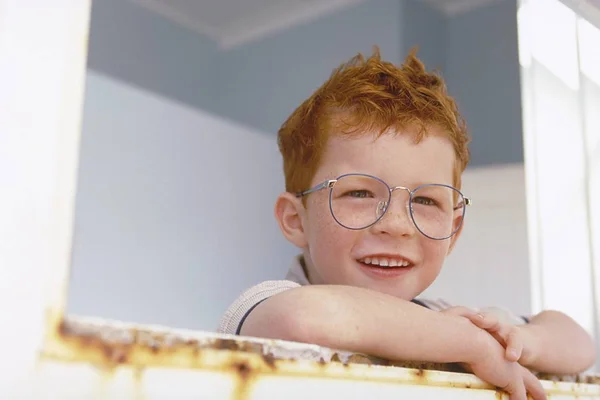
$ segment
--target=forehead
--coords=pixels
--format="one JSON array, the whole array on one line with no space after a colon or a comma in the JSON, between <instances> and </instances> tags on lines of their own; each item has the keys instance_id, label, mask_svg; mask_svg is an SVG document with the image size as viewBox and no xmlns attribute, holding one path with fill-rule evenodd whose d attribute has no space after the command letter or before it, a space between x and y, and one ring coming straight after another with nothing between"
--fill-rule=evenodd
<instances>
[{"instance_id":1,"label":"forehead","mask_svg":"<svg viewBox=\"0 0 600 400\"><path fill-rule=\"evenodd\" d=\"M355 172L371 174L379 177L392 186L397 185L415 186L425 183L440 183L452 185L456 156L452 143L442 131L433 127L428 129L422 140L417 143L415 140L417 129L391 130L380 135L368 132L361 135L332 135L327 142L320 167L315 176L315 181L320 181L338 176L342 174Z\"/></svg>"}]
</instances>

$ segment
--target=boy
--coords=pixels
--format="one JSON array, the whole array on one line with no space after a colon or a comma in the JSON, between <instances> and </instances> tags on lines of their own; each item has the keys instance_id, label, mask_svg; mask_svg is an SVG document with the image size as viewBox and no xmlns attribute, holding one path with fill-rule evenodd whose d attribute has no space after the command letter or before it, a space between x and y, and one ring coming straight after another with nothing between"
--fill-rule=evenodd
<instances>
[{"instance_id":1,"label":"boy","mask_svg":"<svg viewBox=\"0 0 600 400\"><path fill-rule=\"evenodd\" d=\"M574 374L584 371L595 362L594 342L581 327L562 313L547 311L527 319L492 311L479 312L416 299L438 276L445 258L453 248L461 233L464 212L470 201L460 193L461 175L469 160L467 131L454 102L448 95L442 78L427 72L413 51L400 68L382 60L377 49L366 61L360 54L334 72L330 78L288 118L279 131L279 146L283 157L286 189L276 200L275 215L284 236L303 251L292 264L286 280L264 282L248 290L227 310L219 328L221 332L302 342L369 354L392 360L461 363L481 378L505 390L515 399L525 399L526 391L538 400L545 397L541 384L527 369L556 374Z\"/></svg>"}]
</instances>

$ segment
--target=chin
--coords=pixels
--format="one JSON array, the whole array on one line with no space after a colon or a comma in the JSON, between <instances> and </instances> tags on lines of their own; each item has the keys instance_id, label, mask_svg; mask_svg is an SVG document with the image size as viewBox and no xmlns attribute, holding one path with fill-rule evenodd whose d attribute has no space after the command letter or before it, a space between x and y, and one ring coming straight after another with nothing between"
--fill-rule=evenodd
<instances>
[{"instance_id":1,"label":"chin","mask_svg":"<svg viewBox=\"0 0 600 400\"><path fill-rule=\"evenodd\" d=\"M412 273L408 275L400 277L395 277L392 279L380 279L379 277L373 278L361 279L362 287L409 301L418 296L424 289L420 289L422 285L418 284L417 276L413 275L415 271L412 271Z\"/></svg>"}]
</instances>

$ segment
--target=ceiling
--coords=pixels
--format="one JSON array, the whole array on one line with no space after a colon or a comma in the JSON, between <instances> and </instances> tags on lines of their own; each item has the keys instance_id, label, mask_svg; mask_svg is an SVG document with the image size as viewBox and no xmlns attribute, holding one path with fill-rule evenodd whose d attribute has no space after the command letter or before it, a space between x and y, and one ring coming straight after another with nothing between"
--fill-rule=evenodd
<instances>
[{"instance_id":1,"label":"ceiling","mask_svg":"<svg viewBox=\"0 0 600 400\"><path fill-rule=\"evenodd\" d=\"M260 38L267 35L339 10L367 0L130 0L189 28L209 36L217 42L222 49L229 49ZM489 3L496 0L419 0L449 15L455 15L468 11L474 7Z\"/></svg>"}]
</instances>

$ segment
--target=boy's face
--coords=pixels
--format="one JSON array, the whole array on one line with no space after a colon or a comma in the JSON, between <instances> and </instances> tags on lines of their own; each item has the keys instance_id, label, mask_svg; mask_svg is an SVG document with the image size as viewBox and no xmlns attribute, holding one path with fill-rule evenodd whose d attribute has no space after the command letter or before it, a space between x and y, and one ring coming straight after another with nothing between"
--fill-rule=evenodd
<instances>
[{"instance_id":1,"label":"boy's face","mask_svg":"<svg viewBox=\"0 0 600 400\"><path fill-rule=\"evenodd\" d=\"M405 190L397 190L393 192L388 210L378 222L368 228L360 230L350 230L337 223L332 216L329 205L329 189L308 194L305 209L298 198L296 203L298 233L286 237L303 249L310 282L314 284L339 284L367 288L408 300L413 299L428 287L437 277L445 259L459 235L460 231L450 238L443 240L432 240L419 232L412 221L407 207L409 196ZM452 143L434 128L429 128L427 134L419 144L414 143L414 131L409 130L387 133L374 140L374 136L369 134L353 138L334 136L329 139L320 166L313 179L311 187L329 179L334 179L343 174L360 173L373 175L385 181L390 187L403 186L413 190L419 185L431 183L453 185L455 155ZM361 262L365 257L410 260L410 267L385 270L370 267Z\"/></svg>"}]
</instances>

